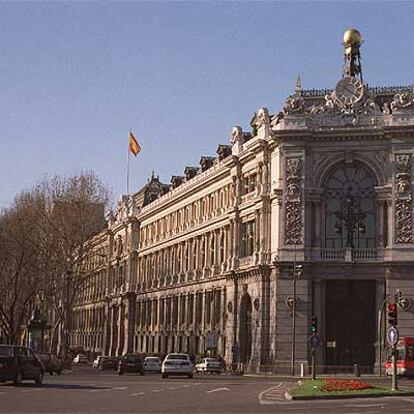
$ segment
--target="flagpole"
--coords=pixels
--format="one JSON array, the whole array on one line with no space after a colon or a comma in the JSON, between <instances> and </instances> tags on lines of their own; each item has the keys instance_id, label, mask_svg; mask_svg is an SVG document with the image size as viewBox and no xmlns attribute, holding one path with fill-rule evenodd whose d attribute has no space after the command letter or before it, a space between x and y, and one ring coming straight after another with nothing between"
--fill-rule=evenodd
<instances>
[{"instance_id":1,"label":"flagpole","mask_svg":"<svg viewBox=\"0 0 414 414\"><path fill-rule=\"evenodd\" d=\"M126 186L126 194L129 195L129 170L130 154L129 141L129 137L128 135L128 139L127 156L127 169Z\"/></svg>"}]
</instances>

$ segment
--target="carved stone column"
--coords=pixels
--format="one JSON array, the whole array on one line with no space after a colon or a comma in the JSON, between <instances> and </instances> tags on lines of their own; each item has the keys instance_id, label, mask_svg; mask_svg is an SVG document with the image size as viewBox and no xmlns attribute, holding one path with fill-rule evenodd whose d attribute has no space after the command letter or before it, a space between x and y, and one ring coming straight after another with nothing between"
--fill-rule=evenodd
<instances>
[{"instance_id":1,"label":"carved stone column","mask_svg":"<svg viewBox=\"0 0 414 414\"><path fill-rule=\"evenodd\" d=\"M228 266L229 270L231 268L234 257L235 252L234 243L234 231L235 221L234 219L230 219L230 224L228 232L228 242L227 240L228 248Z\"/></svg>"},{"instance_id":2,"label":"carved stone column","mask_svg":"<svg viewBox=\"0 0 414 414\"><path fill-rule=\"evenodd\" d=\"M257 265L261 260L261 242L260 244L262 229L261 212L258 208L255 212L255 241L255 246L254 251L255 249L255 261Z\"/></svg>"},{"instance_id":3,"label":"carved stone column","mask_svg":"<svg viewBox=\"0 0 414 414\"><path fill-rule=\"evenodd\" d=\"M234 220L233 243L233 259L232 268L237 268L238 264L238 261L240 254L239 255L240 249L240 226L239 217L237 213L236 216Z\"/></svg>"},{"instance_id":4,"label":"carved stone column","mask_svg":"<svg viewBox=\"0 0 414 414\"><path fill-rule=\"evenodd\" d=\"M385 205L385 201L383 200L379 200L377 201L378 221L378 247L383 249L384 245L384 223Z\"/></svg>"}]
</instances>

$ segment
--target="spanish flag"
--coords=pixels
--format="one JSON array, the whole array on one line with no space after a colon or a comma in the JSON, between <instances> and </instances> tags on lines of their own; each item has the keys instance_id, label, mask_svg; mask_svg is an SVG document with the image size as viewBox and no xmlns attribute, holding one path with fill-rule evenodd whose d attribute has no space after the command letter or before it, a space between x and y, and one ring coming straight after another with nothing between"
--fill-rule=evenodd
<instances>
[{"instance_id":1,"label":"spanish flag","mask_svg":"<svg viewBox=\"0 0 414 414\"><path fill-rule=\"evenodd\" d=\"M130 131L129 136L129 150L135 157L141 150L141 148L137 140L132 132L133 131Z\"/></svg>"}]
</instances>

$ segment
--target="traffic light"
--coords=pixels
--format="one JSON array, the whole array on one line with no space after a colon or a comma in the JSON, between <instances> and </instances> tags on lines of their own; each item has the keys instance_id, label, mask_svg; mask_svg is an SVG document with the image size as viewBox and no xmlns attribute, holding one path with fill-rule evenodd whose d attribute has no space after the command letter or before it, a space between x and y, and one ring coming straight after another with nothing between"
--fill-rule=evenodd
<instances>
[{"instance_id":1,"label":"traffic light","mask_svg":"<svg viewBox=\"0 0 414 414\"><path fill-rule=\"evenodd\" d=\"M317 323L318 325L318 320L317 316L312 316L311 319L311 332L312 334L316 334L318 329Z\"/></svg>"},{"instance_id":2,"label":"traffic light","mask_svg":"<svg viewBox=\"0 0 414 414\"><path fill-rule=\"evenodd\" d=\"M397 317L397 303L389 303L388 306L388 323L392 326L397 326L398 322Z\"/></svg>"}]
</instances>

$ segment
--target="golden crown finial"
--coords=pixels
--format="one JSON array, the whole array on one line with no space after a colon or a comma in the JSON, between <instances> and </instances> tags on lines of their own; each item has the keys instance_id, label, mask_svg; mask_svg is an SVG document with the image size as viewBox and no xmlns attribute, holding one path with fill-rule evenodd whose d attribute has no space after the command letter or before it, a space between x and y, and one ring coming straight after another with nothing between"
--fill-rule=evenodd
<instances>
[{"instance_id":1,"label":"golden crown finial","mask_svg":"<svg viewBox=\"0 0 414 414\"><path fill-rule=\"evenodd\" d=\"M346 30L343 37L343 42L345 47L353 46L357 46L361 45L362 39L360 32L357 29L351 28L347 30Z\"/></svg>"}]
</instances>

